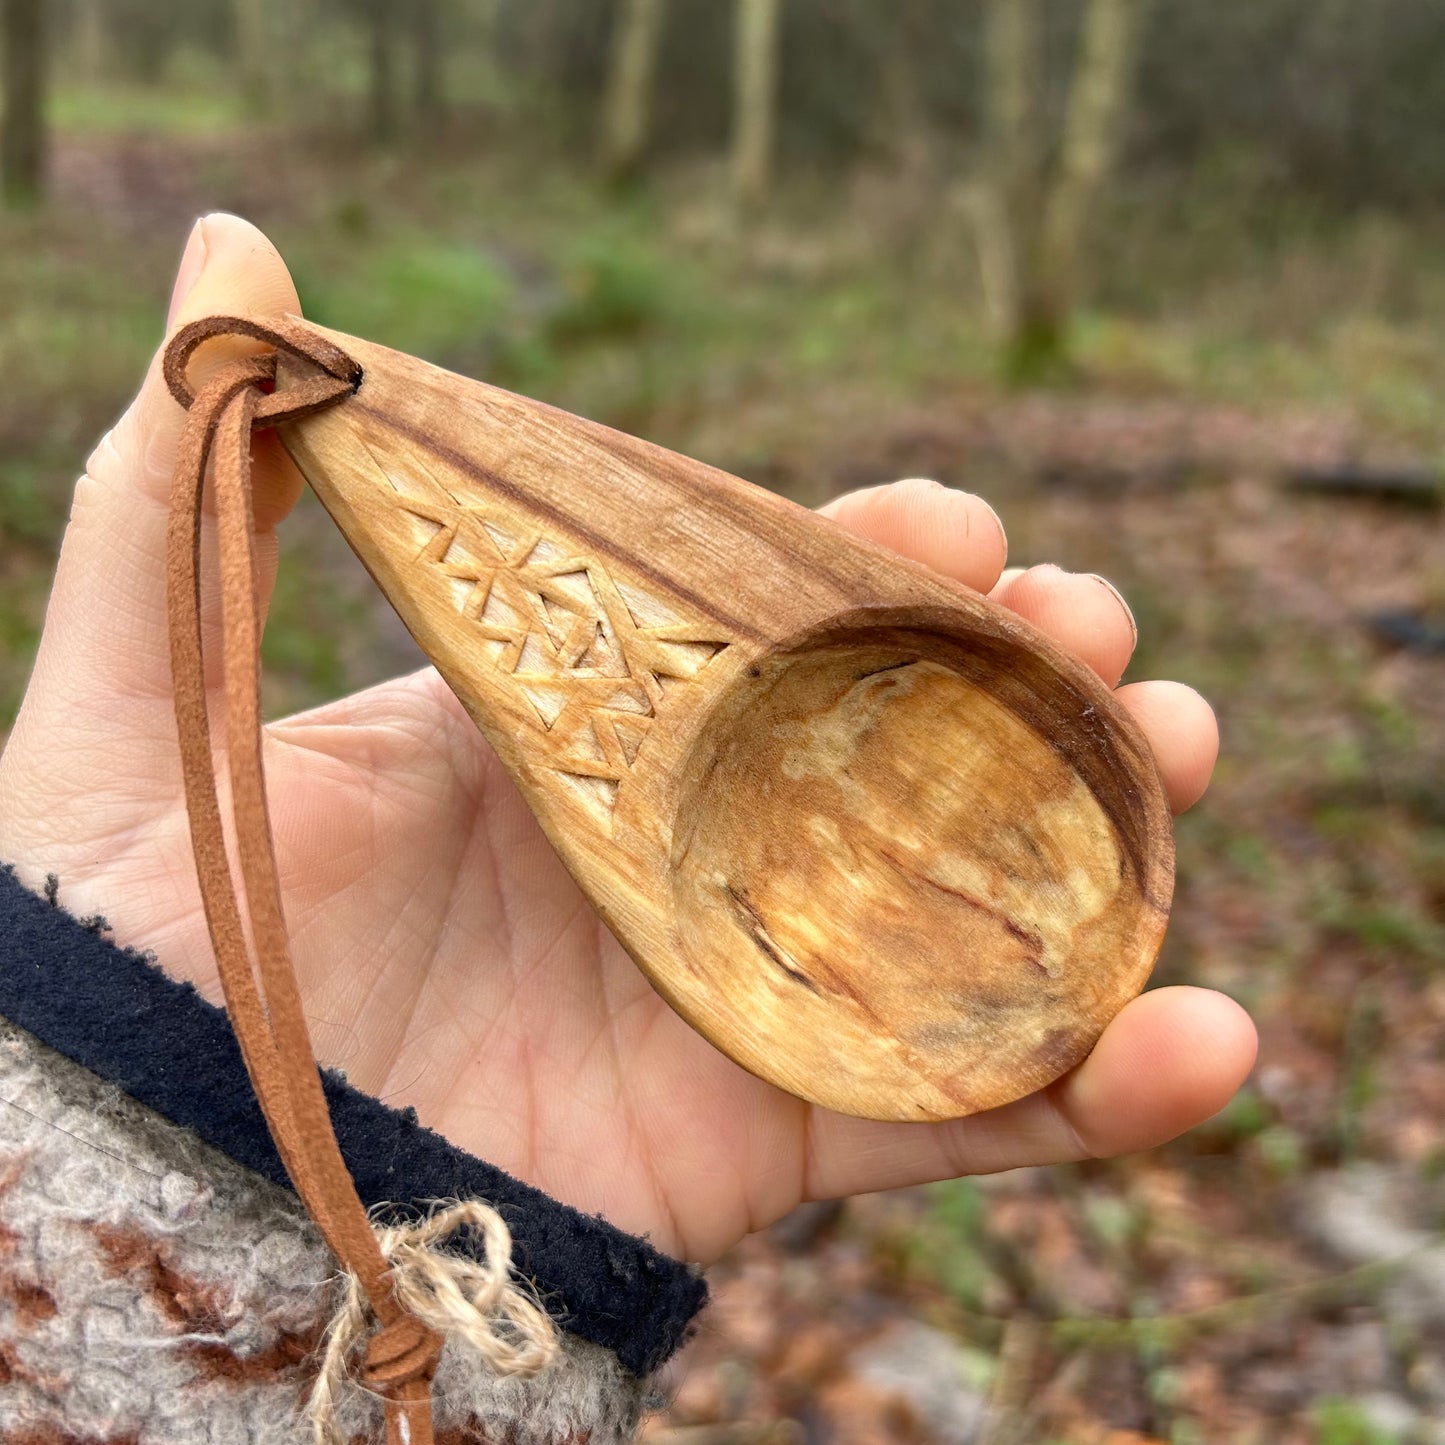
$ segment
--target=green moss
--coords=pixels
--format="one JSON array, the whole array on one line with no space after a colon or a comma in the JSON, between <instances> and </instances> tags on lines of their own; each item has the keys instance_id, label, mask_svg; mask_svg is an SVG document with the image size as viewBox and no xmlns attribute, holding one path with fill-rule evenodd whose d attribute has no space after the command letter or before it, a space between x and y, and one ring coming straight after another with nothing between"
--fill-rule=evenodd
<instances>
[{"instance_id":1,"label":"green moss","mask_svg":"<svg viewBox=\"0 0 1445 1445\"><path fill-rule=\"evenodd\" d=\"M1355 1401L1344 1398L1329 1398L1318 1403L1313 1411L1317 1445L1403 1445L1402 1437L1397 1433L1375 1424L1364 1409Z\"/></svg>"},{"instance_id":2,"label":"green moss","mask_svg":"<svg viewBox=\"0 0 1445 1445\"><path fill-rule=\"evenodd\" d=\"M912 1273L931 1281L967 1310L982 1310L991 1275L980 1248L987 1206L975 1180L959 1179L928 1186L926 1213L906 1238L907 1265Z\"/></svg>"},{"instance_id":3,"label":"green moss","mask_svg":"<svg viewBox=\"0 0 1445 1445\"><path fill-rule=\"evenodd\" d=\"M480 245L436 240L408 232L371 237L356 229L364 212L343 210L337 224L347 242L343 255L312 258L303 253L292 269L305 313L324 324L445 364L483 368L498 342L498 333L511 293L511 280L495 257Z\"/></svg>"}]
</instances>

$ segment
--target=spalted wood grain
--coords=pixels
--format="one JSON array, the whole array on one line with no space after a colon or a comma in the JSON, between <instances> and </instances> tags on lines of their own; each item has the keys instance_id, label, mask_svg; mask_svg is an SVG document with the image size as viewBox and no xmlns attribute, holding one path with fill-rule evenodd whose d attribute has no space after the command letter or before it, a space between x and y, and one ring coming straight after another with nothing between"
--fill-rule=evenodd
<instances>
[{"instance_id":1,"label":"spalted wood grain","mask_svg":"<svg viewBox=\"0 0 1445 1445\"><path fill-rule=\"evenodd\" d=\"M869 1118L942 1119L998 1105L1046 1084L1082 1059L1110 1018L1146 981L1164 930L1172 885L1172 835L1164 794L1141 734L1097 678L1008 611L750 484L649 444L354 338L325 332L365 369L355 397L283 430L284 441L355 550L511 771L563 859L617 937L676 1010L743 1066L805 1099Z\"/></svg>"}]
</instances>

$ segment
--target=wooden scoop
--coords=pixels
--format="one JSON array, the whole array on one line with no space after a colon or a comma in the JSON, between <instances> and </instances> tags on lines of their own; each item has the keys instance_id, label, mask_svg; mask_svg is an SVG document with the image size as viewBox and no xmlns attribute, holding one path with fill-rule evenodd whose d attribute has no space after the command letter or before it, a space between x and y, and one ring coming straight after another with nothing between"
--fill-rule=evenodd
<instances>
[{"instance_id":1,"label":"wooden scoop","mask_svg":"<svg viewBox=\"0 0 1445 1445\"><path fill-rule=\"evenodd\" d=\"M365 376L351 399L282 429L283 441L356 552L513 775L554 846L607 924L670 1005L718 1047L752 1072L805 1100L880 1120L941 1120L992 1107L1037 1090L1079 1062L1149 973L1166 924L1174 871L1170 815L1142 734L1096 676L1006 609L750 484L645 442L358 339L317 329L358 361ZM283 356L278 389L302 379L306 366Z\"/></svg>"}]
</instances>

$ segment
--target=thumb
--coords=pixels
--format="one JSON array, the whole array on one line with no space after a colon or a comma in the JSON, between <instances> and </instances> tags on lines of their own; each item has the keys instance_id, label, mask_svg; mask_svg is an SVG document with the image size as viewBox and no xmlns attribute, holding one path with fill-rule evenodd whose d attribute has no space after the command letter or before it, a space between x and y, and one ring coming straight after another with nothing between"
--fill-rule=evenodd
<instances>
[{"instance_id":1,"label":"thumb","mask_svg":"<svg viewBox=\"0 0 1445 1445\"><path fill-rule=\"evenodd\" d=\"M133 404L96 450L75 492L35 666L19 717L0 759L0 856L17 865L81 871L98 857L96 836L144 836L157 815L181 795L180 770L172 712L165 581L169 485L185 414L167 391L157 355ZM265 315L299 310L295 290L280 256L259 231L235 217L214 214L198 222L186 247L172 305L171 327L210 313ZM258 545L263 603L275 573L275 524L298 496L299 480L279 444L266 435L257 438ZM202 568L212 585L201 597L208 660L215 657L220 614L215 565ZM214 550L214 522L203 522L202 545Z\"/></svg>"},{"instance_id":2,"label":"thumb","mask_svg":"<svg viewBox=\"0 0 1445 1445\"><path fill-rule=\"evenodd\" d=\"M216 313L267 318L300 312L300 305L288 270L272 243L253 225L237 217L218 212L195 222L178 269L167 324L168 336L190 321ZM129 487L166 502L184 417L162 379L158 351L137 398L90 459L87 480L98 482L109 501L122 501ZM294 504L303 483L273 434L263 433L257 436L253 475L258 527L265 531L276 524ZM212 341L191 368L194 381L222 362L263 349L258 342L238 337Z\"/></svg>"},{"instance_id":3,"label":"thumb","mask_svg":"<svg viewBox=\"0 0 1445 1445\"><path fill-rule=\"evenodd\" d=\"M185 415L165 386L157 352L136 400L96 449L77 488L64 538L31 692L50 688L100 699L170 697L170 675L166 621L165 572L168 495ZM196 222L183 256L169 319L170 331L208 313L271 316L299 311L295 289L280 255L262 233L240 218L217 213ZM294 504L303 483L275 436L265 432L255 439L254 479L264 606L276 568L275 524ZM208 360L255 351L257 345L238 338L207 347ZM214 589L203 595L203 623L209 639L220 622Z\"/></svg>"}]
</instances>

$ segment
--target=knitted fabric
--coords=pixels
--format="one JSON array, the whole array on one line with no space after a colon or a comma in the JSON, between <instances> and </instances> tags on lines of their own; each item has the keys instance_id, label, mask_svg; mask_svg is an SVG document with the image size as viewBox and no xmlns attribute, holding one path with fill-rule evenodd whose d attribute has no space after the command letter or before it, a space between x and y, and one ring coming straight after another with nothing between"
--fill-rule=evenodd
<instances>
[{"instance_id":1,"label":"knitted fabric","mask_svg":"<svg viewBox=\"0 0 1445 1445\"><path fill-rule=\"evenodd\" d=\"M13 1445L85 1440L86 1445L309 1445L302 1409L313 1356L331 1311L335 1265L294 1195L233 1161L6 1020L0 1020L0 1438ZM493 1379L448 1346L437 1377L437 1439L447 1445L621 1445L635 1437L645 1386L608 1350L569 1333L560 1365L535 1380ZM383 1438L380 1408L355 1388L343 1403L344 1434L358 1445Z\"/></svg>"},{"instance_id":2,"label":"knitted fabric","mask_svg":"<svg viewBox=\"0 0 1445 1445\"><path fill-rule=\"evenodd\" d=\"M277 1184L288 1183L225 1014L135 952L116 947L93 922L88 926L22 886L11 871L0 866L0 1017L5 1017L171 1121L188 1128L229 1157ZM579 1213L459 1148L419 1123L413 1111L392 1109L329 1071L323 1080L338 1141L364 1205L388 1204L391 1215L418 1217L437 1199L482 1199L498 1210L512 1231L515 1264L537 1285L550 1312L569 1332L613 1351L630 1371L642 1377L659 1367L681 1342L707 1296L700 1273L596 1217Z\"/></svg>"}]
</instances>

